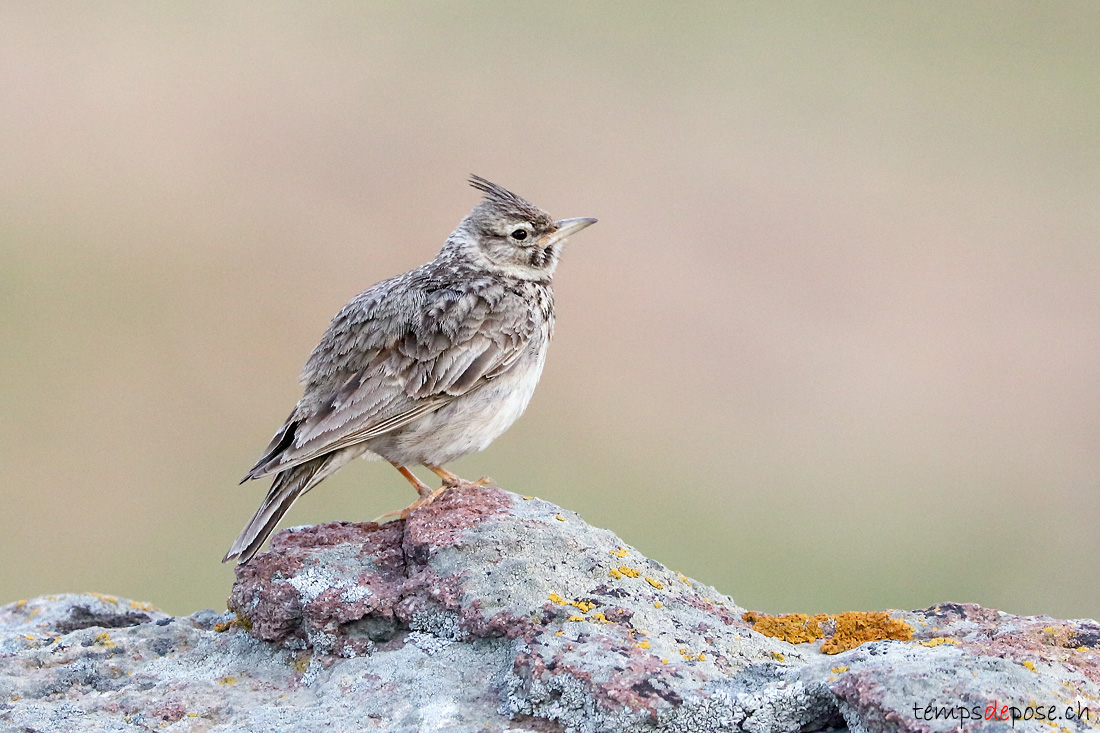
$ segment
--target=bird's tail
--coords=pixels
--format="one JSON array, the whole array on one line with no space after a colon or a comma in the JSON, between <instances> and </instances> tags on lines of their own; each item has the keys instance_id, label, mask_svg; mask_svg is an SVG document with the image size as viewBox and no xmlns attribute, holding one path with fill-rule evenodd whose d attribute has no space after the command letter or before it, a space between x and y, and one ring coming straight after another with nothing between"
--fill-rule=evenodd
<instances>
[{"instance_id":1,"label":"bird's tail","mask_svg":"<svg viewBox=\"0 0 1100 733\"><path fill-rule=\"evenodd\" d=\"M290 468L277 474L262 504L242 531L222 561L227 562L235 558L240 565L248 562L263 544L281 519L299 497L350 460L355 455L347 455L352 452L345 450L332 453Z\"/></svg>"}]
</instances>

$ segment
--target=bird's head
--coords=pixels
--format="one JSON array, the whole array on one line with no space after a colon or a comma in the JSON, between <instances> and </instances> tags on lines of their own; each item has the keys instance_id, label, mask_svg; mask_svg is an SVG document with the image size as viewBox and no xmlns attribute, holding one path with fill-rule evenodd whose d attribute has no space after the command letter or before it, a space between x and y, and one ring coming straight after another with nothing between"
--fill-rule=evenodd
<instances>
[{"instance_id":1,"label":"bird's head","mask_svg":"<svg viewBox=\"0 0 1100 733\"><path fill-rule=\"evenodd\" d=\"M484 193L484 198L463 221L452 235L447 246L453 248L488 270L525 280L551 280L566 237L596 222L594 218L576 218L555 221L549 214L513 193L474 174L470 180L471 185Z\"/></svg>"}]
</instances>

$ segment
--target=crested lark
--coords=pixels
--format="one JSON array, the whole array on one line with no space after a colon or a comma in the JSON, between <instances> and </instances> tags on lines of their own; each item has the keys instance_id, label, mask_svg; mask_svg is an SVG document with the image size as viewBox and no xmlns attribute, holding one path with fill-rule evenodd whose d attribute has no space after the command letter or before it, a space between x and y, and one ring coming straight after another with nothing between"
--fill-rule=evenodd
<instances>
[{"instance_id":1,"label":"crested lark","mask_svg":"<svg viewBox=\"0 0 1100 733\"><path fill-rule=\"evenodd\" d=\"M402 515L433 500L442 490L463 481L442 466L486 447L518 418L527 406L541 373L555 322L551 282L566 237L596 222L593 218L555 219L520 197L476 175L470 181L485 197L457 227L434 260L414 270L375 285L354 297L335 317L301 372L304 394L244 481L275 475L266 498L223 560L249 561L296 499L353 459L362 456L389 460L417 490L420 497ZM443 479L443 486L433 492L406 467L423 464Z\"/></svg>"}]
</instances>

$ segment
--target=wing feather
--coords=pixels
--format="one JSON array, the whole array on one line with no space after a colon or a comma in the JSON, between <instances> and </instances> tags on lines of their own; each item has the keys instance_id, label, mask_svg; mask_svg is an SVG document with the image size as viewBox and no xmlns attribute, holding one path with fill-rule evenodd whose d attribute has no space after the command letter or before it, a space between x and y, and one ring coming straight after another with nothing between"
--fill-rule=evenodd
<instances>
[{"instance_id":1,"label":"wing feather","mask_svg":"<svg viewBox=\"0 0 1100 733\"><path fill-rule=\"evenodd\" d=\"M466 276L447 287L440 287L418 270L367 289L341 309L303 370L304 395L247 478L259 478L402 428L507 371L530 345L540 325L527 298L491 279Z\"/></svg>"}]
</instances>

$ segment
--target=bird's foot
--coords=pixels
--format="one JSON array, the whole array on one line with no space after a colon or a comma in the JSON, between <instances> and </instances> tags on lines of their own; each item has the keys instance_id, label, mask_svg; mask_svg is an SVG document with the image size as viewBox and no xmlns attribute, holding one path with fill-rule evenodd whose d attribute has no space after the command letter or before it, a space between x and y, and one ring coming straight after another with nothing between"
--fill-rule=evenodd
<instances>
[{"instance_id":1,"label":"bird's foot","mask_svg":"<svg viewBox=\"0 0 1100 733\"><path fill-rule=\"evenodd\" d=\"M406 520L417 509L431 504L440 496L447 492L451 487L445 486L441 487L419 498L407 507L403 509L391 511L383 514L373 520L377 524L389 518Z\"/></svg>"},{"instance_id":2,"label":"bird's foot","mask_svg":"<svg viewBox=\"0 0 1100 733\"><path fill-rule=\"evenodd\" d=\"M443 487L448 488L479 488L487 486L496 486L495 482L490 477L483 477L476 481L471 481L464 479L449 471L441 467L435 467L429 466L430 470L442 479Z\"/></svg>"}]
</instances>

